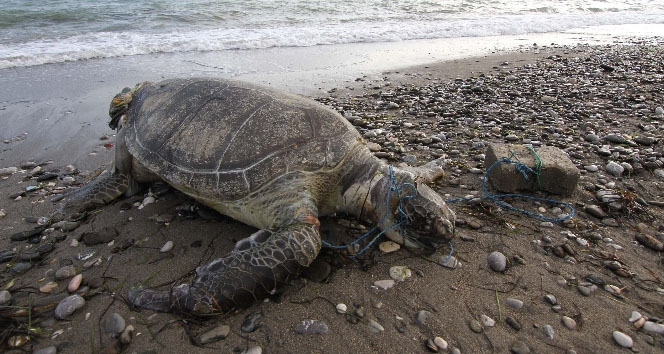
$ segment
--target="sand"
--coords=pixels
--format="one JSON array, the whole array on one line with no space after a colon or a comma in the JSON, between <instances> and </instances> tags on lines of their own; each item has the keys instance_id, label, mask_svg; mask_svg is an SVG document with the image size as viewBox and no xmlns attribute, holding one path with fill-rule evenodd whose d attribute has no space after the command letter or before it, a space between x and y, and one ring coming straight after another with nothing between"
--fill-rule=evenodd
<instances>
[{"instance_id":1,"label":"sand","mask_svg":"<svg viewBox=\"0 0 664 354\"><path fill-rule=\"evenodd\" d=\"M435 261L450 250L445 246L432 255L421 255L404 249L386 255L374 249L358 263L337 252L325 250L320 257L334 266L330 276L322 283L299 279L280 296L236 313L204 320L129 308L123 299L129 286L148 279L150 286L167 286L181 282L194 268L230 251L235 242L257 230L224 217L208 219L177 216L176 206L193 202L173 190L142 209L121 210L124 204L142 201L143 195L111 203L56 245L56 249L26 273L15 278L3 272L3 283L15 279L11 290L17 303L25 302L28 297L44 297L37 291L67 259L79 267L86 262L76 258L94 250L93 258L102 257L99 265L82 270L85 280L104 279L103 291L88 298L86 304L67 321L36 319L33 325L44 331L22 348L27 350L56 345L62 353L98 352L115 341L103 331L103 320L115 311L136 328L136 335L124 353L178 353L239 352L258 345L266 353L426 353L425 340L439 336L464 353L507 353L515 341L523 341L535 353L576 353L622 352L612 339L611 332L617 329L631 335L641 353L662 352L661 336L653 335L654 346L647 343L646 333L635 330L627 320L633 310L662 318L661 296L652 290L662 286L663 273L657 252L632 244L638 220L627 219L622 228L600 227L603 234L626 248L619 253L620 260L639 275L639 282L616 277L597 260L572 264L554 256L541 254L531 241L539 239L543 232L538 221L508 212L496 214L480 208L453 206L461 218L477 220L482 228L459 227L459 234L474 239L474 243L454 240L455 255L464 266L453 270L439 266ZM82 183L102 167L110 168L114 150L103 146L112 141L112 132L105 127L107 100L138 77L154 81L164 75L161 70L140 69L120 58L109 67L107 61L52 65L33 69L9 70L3 75L8 82L22 82L15 90L3 88L1 117L20 116L11 126L4 125L3 138L11 140L0 154L0 166L15 166L27 160L46 163L43 169L65 171L70 163L83 172L75 178ZM326 96L329 90L338 97L361 96L386 82L422 86L434 80L443 81L489 74L507 61L513 67L529 65L552 55L583 57L583 48L570 49L550 47L527 51L454 60L369 75L357 82L354 77L329 81L308 95ZM8 213L0 222L0 250L26 247L24 243L11 242L8 235L34 227L23 217L48 215L55 207L37 191L17 201L1 197L0 207ZM600 288L589 297L580 295L570 277L580 280L589 273L597 273L626 289L627 298L617 299ZM112 245L72 246L72 240L84 233L108 228L119 231ZM497 274L487 267L486 255L495 250L524 259L525 265L512 264L506 273ZM389 279L388 270L393 265L404 265L413 270L413 276L386 291L371 286L375 280ZM231 334L225 339L200 347L191 339L220 324L230 324ZM18 172L0 182L0 195L7 196L18 192L35 181L25 181L26 172ZM294 333L297 323L310 318L325 322L330 330L327 334L303 335ZM323 218L326 238L341 234L347 240L349 231L338 218ZM363 308L364 317L356 324L334 310L337 303ZM491 317L498 323L479 334L468 328L472 319L480 320L481 314ZM245 316L261 312L260 326L250 334L240 331ZM553 312L543 295L552 293L563 307L560 313ZM651 209L656 221L645 226L653 234L661 223L662 209ZM577 319L577 329L571 331L561 324L561 314ZM505 306L506 297L523 299L525 306L518 310ZM432 314L425 324L417 324L414 317L422 309ZM518 332L504 322L507 315L516 318L523 326ZM381 324L385 330L375 334L366 326L369 318ZM555 339L546 339L542 326L550 324L555 330ZM176 247L165 255L158 251L170 239ZM543 233L558 235L568 228L557 225ZM67 281L60 281L54 293L66 295ZM436 188L448 193L456 188L444 181ZM572 203L588 202L581 192L570 199ZM472 190L480 184L477 176L467 178ZM5 328L12 329L27 319L19 318ZM569 281L562 286L557 282L562 275ZM125 245L131 246L114 254L113 249ZM657 186L649 176L643 182Z\"/></svg>"}]
</instances>

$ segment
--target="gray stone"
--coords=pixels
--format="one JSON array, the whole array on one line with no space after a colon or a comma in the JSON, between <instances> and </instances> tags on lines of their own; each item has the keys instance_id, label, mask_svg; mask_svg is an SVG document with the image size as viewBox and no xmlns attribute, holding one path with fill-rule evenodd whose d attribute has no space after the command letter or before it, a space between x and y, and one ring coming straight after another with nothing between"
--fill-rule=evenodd
<instances>
[{"instance_id":1,"label":"gray stone","mask_svg":"<svg viewBox=\"0 0 664 354\"><path fill-rule=\"evenodd\" d=\"M224 339L229 335L230 331L230 325L222 324L204 333L199 336L199 340L200 344L206 344Z\"/></svg>"},{"instance_id":2,"label":"gray stone","mask_svg":"<svg viewBox=\"0 0 664 354\"><path fill-rule=\"evenodd\" d=\"M58 319L66 319L70 316L77 310L81 308L85 305L85 300L81 296L77 295L72 295L65 298L56 306L55 313L55 317Z\"/></svg>"},{"instance_id":3,"label":"gray stone","mask_svg":"<svg viewBox=\"0 0 664 354\"><path fill-rule=\"evenodd\" d=\"M112 313L105 319L104 324L104 329L106 333L110 333L117 334L121 333L125 328L126 324L125 320L120 314L116 313Z\"/></svg>"},{"instance_id":4,"label":"gray stone","mask_svg":"<svg viewBox=\"0 0 664 354\"><path fill-rule=\"evenodd\" d=\"M629 142L623 136L616 134L610 134L606 136L605 137L604 139L610 142L620 144L626 144Z\"/></svg>"},{"instance_id":5,"label":"gray stone","mask_svg":"<svg viewBox=\"0 0 664 354\"><path fill-rule=\"evenodd\" d=\"M523 306L523 301L513 298L508 298L504 300L506 305L515 309L521 309Z\"/></svg>"},{"instance_id":6,"label":"gray stone","mask_svg":"<svg viewBox=\"0 0 664 354\"><path fill-rule=\"evenodd\" d=\"M368 325L369 330L374 333L379 333L384 331L384 327L374 320L369 320Z\"/></svg>"},{"instance_id":7,"label":"gray stone","mask_svg":"<svg viewBox=\"0 0 664 354\"><path fill-rule=\"evenodd\" d=\"M552 305L556 305L557 304L557 300L555 296L551 294L548 294L544 296L544 297L547 302Z\"/></svg>"},{"instance_id":8,"label":"gray stone","mask_svg":"<svg viewBox=\"0 0 664 354\"><path fill-rule=\"evenodd\" d=\"M328 328L327 324L321 321L309 319L310 320L304 320L298 323L295 328L295 332L299 334L324 334L328 332Z\"/></svg>"},{"instance_id":9,"label":"gray stone","mask_svg":"<svg viewBox=\"0 0 664 354\"><path fill-rule=\"evenodd\" d=\"M438 259L438 263L442 266L446 267L447 268L453 269L461 267L461 262L456 259L456 257L452 256L444 255L446 256L442 256Z\"/></svg>"},{"instance_id":10,"label":"gray stone","mask_svg":"<svg viewBox=\"0 0 664 354\"><path fill-rule=\"evenodd\" d=\"M520 341L515 341L510 348L511 353L516 354L527 354L531 353L529 348L524 342Z\"/></svg>"},{"instance_id":11,"label":"gray stone","mask_svg":"<svg viewBox=\"0 0 664 354\"><path fill-rule=\"evenodd\" d=\"M416 164L417 162L417 157L414 155L406 155L402 157L403 161L409 164Z\"/></svg>"},{"instance_id":12,"label":"gray stone","mask_svg":"<svg viewBox=\"0 0 664 354\"><path fill-rule=\"evenodd\" d=\"M614 339L616 343L625 348L632 348L633 344L633 341L631 337L619 331L615 331L612 333L613 339Z\"/></svg>"},{"instance_id":13,"label":"gray stone","mask_svg":"<svg viewBox=\"0 0 664 354\"><path fill-rule=\"evenodd\" d=\"M592 143L595 143L600 141L600 138L595 134L589 134L585 136L585 141Z\"/></svg>"},{"instance_id":14,"label":"gray stone","mask_svg":"<svg viewBox=\"0 0 664 354\"><path fill-rule=\"evenodd\" d=\"M568 329L573 330L576 328L576 324L577 325L575 320L567 316L562 316L561 320L562 322Z\"/></svg>"},{"instance_id":15,"label":"gray stone","mask_svg":"<svg viewBox=\"0 0 664 354\"><path fill-rule=\"evenodd\" d=\"M424 325L428 319L432 316L432 313L428 311L424 310L421 310L417 312L416 317L416 323L420 325Z\"/></svg>"},{"instance_id":16,"label":"gray stone","mask_svg":"<svg viewBox=\"0 0 664 354\"><path fill-rule=\"evenodd\" d=\"M6 290L2 290L1 292L0 290L0 306L8 304L11 301L12 297L10 292Z\"/></svg>"},{"instance_id":17,"label":"gray stone","mask_svg":"<svg viewBox=\"0 0 664 354\"><path fill-rule=\"evenodd\" d=\"M495 251L488 256L487 261L490 268L496 272L503 272L506 268L506 258L501 252Z\"/></svg>"},{"instance_id":18,"label":"gray stone","mask_svg":"<svg viewBox=\"0 0 664 354\"><path fill-rule=\"evenodd\" d=\"M32 264L27 262L19 262L21 263L17 263L10 269L12 273L16 274L20 274L24 273L30 269L32 268Z\"/></svg>"},{"instance_id":19,"label":"gray stone","mask_svg":"<svg viewBox=\"0 0 664 354\"><path fill-rule=\"evenodd\" d=\"M50 347L46 347L36 350L33 351L32 354L56 354L57 352L57 348L54 346L48 346Z\"/></svg>"},{"instance_id":20,"label":"gray stone","mask_svg":"<svg viewBox=\"0 0 664 354\"><path fill-rule=\"evenodd\" d=\"M543 146L536 150L542 162L542 167L540 179L542 190L555 194L570 196L574 191L580 177L580 172L569 158L566 153L559 149L551 146ZM528 179L524 179L521 173L517 171L514 164L500 163L490 171L489 178L490 182L497 190L508 193L512 193L522 190L534 190L538 188L535 177L531 173ZM513 160L517 159L530 168L535 169L535 160L533 154L524 146L518 145L490 144L486 153L485 165L487 169L497 161L505 157L513 156Z\"/></svg>"},{"instance_id":21,"label":"gray stone","mask_svg":"<svg viewBox=\"0 0 664 354\"><path fill-rule=\"evenodd\" d=\"M586 171L594 173L594 172L598 172L599 168L596 165L593 164L589 165L583 166Z\"/></svg>"},{"instance_id":22,"label":"gray stone","mask_svg":"<svg viewBox=\"0 0 664 354\"><path fill-rule=\"evenodd\" d=\"M543 328L543 330L548 339L554 339L554 335L555 333L553 327L550 325L545 325Z\"/></svg>"},{"instance_id":23,"label":"gray stone","mask_svg":"<svg viewBox=\"0 0 664 354\"><path fill-rule=\"evenodd\" d=\"M77 273L76 267L73 265L69 265L63 267L59 269L55 272L55 276L56 280L61 280L70 278L76 275Z\"/></svg>"},{"instance_id":24,"label":"gray stone","mask_svg":"<svg viewBox=\"0 0 664 354\"><path fill-rule=\"evenodd\" d=\"M587 205L583 208L587 213L597 218L602 219L607 217L607 215L599 206L595 205Z\"/></svg>"},{"instance_id":25,"label":"gray stone","mask_svg":"<svg viewBox=\"0 0 664 354\"><path fill-rule=\"evenodd\" d=\"M655 114L658 115L664 115L664 108L661 106L657 106L655 109Z\"/></svg>"},{"instance_id":26,"label":"gray stone","mask_svg":"<svg viewBox=\"0 0 664 354\"><path fill-rule=\"evenodd\" d=\"M483 328L482 327L480 323L477 320L473 319L472 319L469 324L470 327L473 332L477 333L481 333Z\"/></svg>"},{"instance_id":27,"label":"gray stone","mask_svg":"<svg viewBox=\"0 0 664 354\"><path fill-rule=\"evenodd\" d=\"M624 171L624 167L617 163L613 161L609 161L606 166L606 172L610 174L617 177L620 177Z\"/></svg>"},{"instance_id":28,"label":"gray stone","mask_svg":"<svg viewBox=\"0 0 664 354\"><path fill-rule=\"evenodd\" d=\"M262 354L262 347L258 346L254 346L240 353L243 354Z\"/></svg>"}]
</instances>

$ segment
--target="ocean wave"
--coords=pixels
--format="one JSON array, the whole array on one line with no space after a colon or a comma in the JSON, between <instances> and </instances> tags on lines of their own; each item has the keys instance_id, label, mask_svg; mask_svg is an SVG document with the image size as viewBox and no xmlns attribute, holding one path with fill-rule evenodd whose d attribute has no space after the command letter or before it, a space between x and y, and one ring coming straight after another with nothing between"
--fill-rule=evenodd
<instances>
[{"instance_id":1,"label":"ocean wave","mask_svg":"<svg viewBox=\"0 0 664 354\"><path fill-rule=\"evenodd\" d=\"M632 12L610 13L606 12L601 14L581 14L569 15L535 14L474 18L457 15L434 21L396 20L378 21L357 21L345 23L324 23L275 27L204 29L187 31L151 32L94 32L57 38L32 40L20 43L10 43L0 44L0 68L5 68L90 59L160 53L256 49L276 47L300 47L320 45L371 42L384 42L423 39L515 35L531 33L558 32L581 27L607 25L664 23L664 13L652 13Z\"/></svg>"}]
</instances>

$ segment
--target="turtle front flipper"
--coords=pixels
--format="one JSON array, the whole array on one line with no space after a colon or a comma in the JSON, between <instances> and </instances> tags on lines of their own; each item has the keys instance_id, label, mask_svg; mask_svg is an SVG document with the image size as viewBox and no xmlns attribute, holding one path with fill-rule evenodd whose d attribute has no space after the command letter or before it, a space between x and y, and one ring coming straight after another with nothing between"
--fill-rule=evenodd
<instances>
[{"instance_id":1,"label":"turtle front flipper","mask_svg":"<svg viewBox=\"0 0 664 354\"><path fill-rule=\"evenodd\" d=\"M133 289L129 291L129 300L136 306L158 311L169 311L189 313L200 315L219 313L227 313L240 308L245 308L275 292L282 286L299 275L302 270L310 265L319 253L321 246L321 240L317 222L313 223L296 221L291 224L273 232L262 230L245 239L238 242L234 250L226 256L215 260L209 264L196 269L196 276L192 283L179 285L168 291Z\"/></svg>"},{"instance_id":2,"label":"turtle front flipper","mask_svg":"<svg viewBox=\"0 0 664 354\"><path fill-rule=\"evenodd\" d=\"M105 205L109 203L127 191L129 187L129 178L124 174L117 171L115 172L104 171L92 181L80 188L65 196L65 200L58 210L59 213L69 214L81 212Z\"/></svg>"}]
</instances>

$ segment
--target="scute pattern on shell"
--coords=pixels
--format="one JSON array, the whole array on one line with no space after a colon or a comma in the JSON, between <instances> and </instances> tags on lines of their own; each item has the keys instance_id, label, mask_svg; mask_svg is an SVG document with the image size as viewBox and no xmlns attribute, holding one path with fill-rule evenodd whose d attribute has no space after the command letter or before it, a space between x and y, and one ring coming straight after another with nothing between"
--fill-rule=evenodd
<instances>
[{"instance_id":1,"label":"scute pattern on shell","mask_svg":"<svg viewBox=\"0 0 664 354\"><path fill-rule=\"evenodd\" d=\"M336 166L355 143L362 139L349 122L337 113L309 99L243 83L218 79L176 79L155 83L146 83L137 91L127 114L126 144L130 153L152 172L194 194L209 199L234 200L245 196L278 177L292 171L315 171Z\"/></svg>"}]
</instances>

